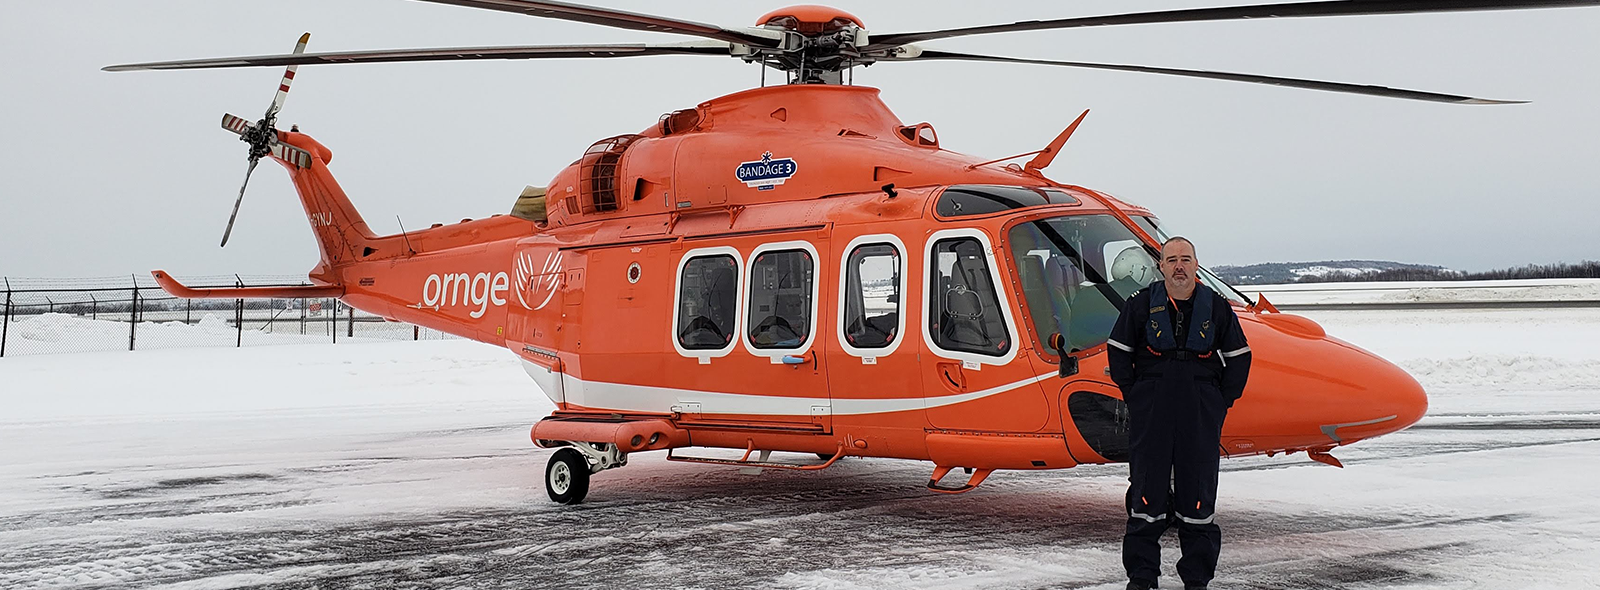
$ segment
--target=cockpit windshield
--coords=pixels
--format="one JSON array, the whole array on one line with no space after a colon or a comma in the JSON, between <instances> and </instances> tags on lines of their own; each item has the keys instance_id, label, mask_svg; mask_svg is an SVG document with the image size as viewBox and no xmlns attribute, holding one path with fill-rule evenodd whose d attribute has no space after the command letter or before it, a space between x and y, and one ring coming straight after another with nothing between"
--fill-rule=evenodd
<instances>
[{"instance_id":1,"label":"cockpit windshield","mask_svg":"<svg viewBox=\"0 0 1600 590\"><path fill-rule=\"evenodd\" d=\"M1042 342L1052 333L1062 333L1068 351L1091 348L1105 341L1128 296L1160 277L1154 254L1116 217L1102 214L1053 217L1016 224L1008 234L1013 263L1019 277L1025 302L1037 337Z\"/></svg>"}]
</instances>

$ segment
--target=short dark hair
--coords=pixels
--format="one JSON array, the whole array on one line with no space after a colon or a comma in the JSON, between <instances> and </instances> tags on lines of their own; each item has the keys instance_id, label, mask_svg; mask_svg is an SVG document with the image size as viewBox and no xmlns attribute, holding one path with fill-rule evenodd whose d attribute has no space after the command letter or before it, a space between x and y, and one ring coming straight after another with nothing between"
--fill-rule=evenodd
<instances>
[{"instance_id":1,"label":"short dark hair","mask_svg":"<svg viewBox=\"0 0 1600 590\"><path fill-rule=\"evenodd\" d=\"M1161 250L1163 254L1168 244L1180 241L1189 245L1190 245L1192 251L1195 251L1195 247L1192 241L1182 236L1173 236L1162 243ZM1194 256L1197 258L1197 251Z\"/></svg>"}]
</instances>

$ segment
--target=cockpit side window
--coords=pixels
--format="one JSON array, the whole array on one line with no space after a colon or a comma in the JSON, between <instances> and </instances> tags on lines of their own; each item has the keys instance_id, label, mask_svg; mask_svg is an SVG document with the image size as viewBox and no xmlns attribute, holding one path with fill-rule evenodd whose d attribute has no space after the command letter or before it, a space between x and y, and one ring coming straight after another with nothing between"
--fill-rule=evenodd
<instances>
[{"instance_id":1,"label":"cockpit side window","mask_svg":"<svg viewBox=\"0 0 1600 590\"><path fill-rule=\"evenodd\" d=\"M931 248L929 275L933 279L928 294L928 335L936 346L943 349L997 357L1006 355L1012 345L1002 308L997 297L984 247L977 239L968 236L936 241Z\"/></svg>"},{"instance_id":2,"label":"cockpit side window","mask_svg":"<svg viewBox=\"0 0 1600 590\"><path fill-rule=\"evenodd\" d=\"M737 313L738 270L735 258L728 255L695 257L684 264L681 277L676 332L679 345L686 350L719 350L729 346L734 335Z\"/></svg>"},{"instance_id":3,"label":"cockpit side window","mask_svg":"<svg viewBox=\"0 0 1600 590\"><path fill-rule=\"evenodd\" d=\"M1154 258L1129 229L1114 217L1107 215L1076 215L1020 222L1009 231L1009 246L1028 315L1041 352L1054 353L1043 345L1051 334L1060 333L1065 338L1067 350L1092 348L1104 342L1128 296L1159 278L1159 271Z\"/></svg>"}]
</instances>

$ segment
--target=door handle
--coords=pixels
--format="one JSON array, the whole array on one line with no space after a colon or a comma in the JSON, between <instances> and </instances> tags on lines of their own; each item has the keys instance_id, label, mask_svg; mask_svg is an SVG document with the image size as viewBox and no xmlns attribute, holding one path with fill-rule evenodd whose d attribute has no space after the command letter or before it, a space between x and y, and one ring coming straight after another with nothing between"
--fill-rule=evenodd
<instances>
[{"instance_id":1,"label":"door handle","mask_svg":"<svg viewBox=\"0 0 1600 590\"><path fill-rule=\"evenodd\" d=\"M813 364L813 369L817 370L816 361L816 351L812 350L803 355L783 355L780 360L783 365L798 367L809 361Z\"/></svg>"},{"instance_id":2,"label":"door handle","mask_svg":"<svg viewBox=\"0 0 1600 590\"><path fill-rule=\"evenodd\" d=\"M942 381L946 388L954 392L964 392L967 386L963 368L961 362L941 362L936 364Z\"/></svg>"}]
</instances>

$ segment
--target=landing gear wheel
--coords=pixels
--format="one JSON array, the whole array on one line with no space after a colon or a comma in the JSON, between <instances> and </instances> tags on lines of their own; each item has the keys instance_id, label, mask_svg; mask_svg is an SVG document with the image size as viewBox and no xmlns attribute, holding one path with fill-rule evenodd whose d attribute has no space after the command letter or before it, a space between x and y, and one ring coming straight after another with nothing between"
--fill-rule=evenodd
<instances>
[{"instance_id":1,"label":"landing gear wheel","mask_svg":"<svg viewBox=\"0 0 1600 590\"><path fill-rule=\"evenodd\" d=\"M824 461L828 461L833 459L835 455L834 453L816 453L816 456L820 459Z\"/></svg>"},{"instance_id":2,"label":"landing gear wheel","mask_svg":"<svg viewBox=\"0 0 1600 590\"><path fill-rule=\"evenodd\" d=\"M590 467L584 455L575 449L563 448L555 452L548 463L545 478L546 489L550 499L559 504L578 504L584 499L589 489Z\"/></svg>"}]
</instances>

